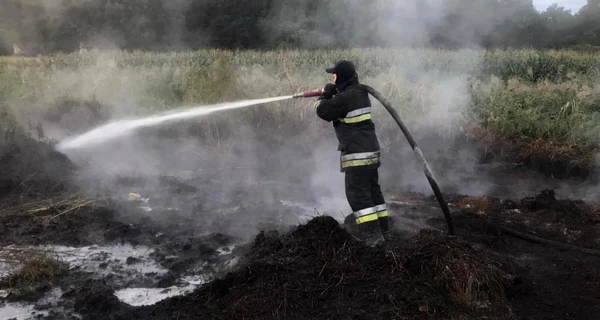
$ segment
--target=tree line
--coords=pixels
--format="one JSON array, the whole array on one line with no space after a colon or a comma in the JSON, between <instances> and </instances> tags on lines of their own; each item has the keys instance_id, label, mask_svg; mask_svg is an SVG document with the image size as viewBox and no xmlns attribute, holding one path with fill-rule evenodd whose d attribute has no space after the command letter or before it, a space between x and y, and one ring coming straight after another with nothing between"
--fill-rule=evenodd
<instances>
[{"instance_id":1,"label":"tree line","mask_svg":"<svg viewBox=\"0 0 600 320\"><path fill-rule=\"evenodd\" d=\"M46 54L56 52L70 52L86 48L107 48L153 50L174 50L213 47L231 49L318 48L421 46L448 48L477 47L492 48L522 47L545 48L588 47L600 46L600 0L589 0L579 12L575 13L555 5L542 12L536 11L531 0L338 0L66 0L2 0L0 4L0 54Z\"/></svg>"}]
</instances>

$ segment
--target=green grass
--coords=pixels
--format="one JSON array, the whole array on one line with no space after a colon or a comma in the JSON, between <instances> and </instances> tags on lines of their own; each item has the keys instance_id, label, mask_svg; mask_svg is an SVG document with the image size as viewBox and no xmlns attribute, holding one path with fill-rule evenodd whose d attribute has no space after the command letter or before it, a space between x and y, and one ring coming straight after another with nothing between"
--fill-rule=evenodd
<instances>
[{"instance_id":1,"label":"green grass","mask_svg":"<svg viewBox=\"0 0 600 320\"><path fill-rule=\"evenodd\" d=\"M339 59L351 59L356 62L362 80L384 93L399 111L411 128L426 128L438 130L443 134L454 133L457 128L475 128L487 130L505 138L542 140L561 148L565 146L577 146L577 151L593 152L600 137L600 54L571 51L501 50L488 51L466 50L454 51L419 49L359 49L327 51L273 51L269 52L208 50L178 53L123 52L90 52L82 54L57 55L33 58L0 57L0 103L20 112L24 110L43 110L66 98L98 101L117 110L141 113L183 106L291 94L297 91L323 86L329 79L323 69ZM307 108L286 107L282 109L268 108L280 120L292 121L306 116ZM381 119L380 130L385 131L394 126L380 107L375 114ZM295 101L286 105L306 106L307 101ZM242 116L250 118L252 111L245 111Z\"/></svg>"}]
</instances>

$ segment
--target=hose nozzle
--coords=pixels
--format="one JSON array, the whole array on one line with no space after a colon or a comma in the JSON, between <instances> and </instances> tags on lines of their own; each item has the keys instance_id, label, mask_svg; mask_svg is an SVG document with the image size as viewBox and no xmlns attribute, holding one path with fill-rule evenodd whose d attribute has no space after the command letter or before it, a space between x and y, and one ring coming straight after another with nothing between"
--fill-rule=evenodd
<instances>
[{"instance_id":1,"label":"hose nozzle","mask_svg":"<svg viewBox=\"0 0 600 320\"><path fill-rule=\"evenodd\" d=\"M298 93L293 95L293 98L301 98L316 97L320 96L323 92L325 90L321 89L316 89L314 90L310 90Z\"/></svg>"}]
</instances>

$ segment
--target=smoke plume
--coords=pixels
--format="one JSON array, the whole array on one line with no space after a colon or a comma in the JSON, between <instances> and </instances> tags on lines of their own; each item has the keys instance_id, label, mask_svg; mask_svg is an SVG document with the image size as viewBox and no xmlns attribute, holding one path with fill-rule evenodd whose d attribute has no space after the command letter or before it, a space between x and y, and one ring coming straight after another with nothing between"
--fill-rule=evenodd
<instances>
[{"instance_id":1,"label":"smoke plume","mask_svg":"<svg viewBox=\"0 0 600 320\"><path fill-rule=\"evenodd\" d=\"M194 221L188 227L204 232L218 231L250 236L266 224L293 223L317 212L329 214L340 220L351 212L344 194L344 176L340 173L336 139L331 124L319 120L305 100L254 107L247 110L229 111L176 124L144 129L135 134L94 147L68 151L69 157L80 166L80 182L84 190L92 194L109 194L114 197L126 199L133 193L145 199L134 215L168 223L179 217ZM58 68L40 80L37 99L27 106L17 101L12 102L13 109L29 111L21 117L43 122L46 135L58 141L86 130L73 127L82 114L69 121L49 121L39 107L52 105L66 96L79 101L94 101L103 107L101 122L92 112L87 130L109 121L149 113L152 109L175 105L183 99L207 101L216 89L240 98L254 98L274 96L323 85L329 81L322 62L296 71L283 60L280 69L240 62L224 53L218 53L226 71L213 70L203 74L190 74L185 65L174 67L162 62L169 57L157 57L156 66L129 66L135 57L125 58L124 52L82 53L78 69ZM430 51L407 48L402 56L394 56L390 67L375 73L360 60L356 60L360 79L389 96L409 125L445 191L473 194L486 194L493 186L493 182L479 174L475 147L459 139L462 113L471 105L467 73L479 68L483 56L476 50L458 51L442 66L431 66ZM429 2L425 9L421 1L373 1L367 6L361 1L326 1L327 10L302 5L302 1L276 3L266 21L267 37L275 41L283 30L308 25L316 26L316 31L302 35L303 47L344 45L377 47L382 46L411 47L427 44L450 14L457 20L447 41L477 48L483 36L493 31L492 12L481 12L475 20L464 20L477 9L477 3L466 13L458 9L457 2ZM385 110L372 98L375 109L375 120L383 150L383 164L380 171L381 183L385 190L431 194L427 181L410 148ZM96 33L81 38L87 43L102 48L125 49L131 41L148 41L163 35L178 40L184 34L181 19L175 19L187 5L182 1L162 1L161 5L169 9L164 19L155 21L148 17L134 15L132 25L150 30L145 39L129 39L119 34L109 22ZM63 22L69 16L56 1L47 4L48 14ZM193 84L197 94L188 97L177 88L183 84ZM152 33L157 24L167 26L164 34ZM325 64L333 64L337 58L353 58L340 55ZM272 52L266 59L281 59Z\"/></svg>"}]
</instances>

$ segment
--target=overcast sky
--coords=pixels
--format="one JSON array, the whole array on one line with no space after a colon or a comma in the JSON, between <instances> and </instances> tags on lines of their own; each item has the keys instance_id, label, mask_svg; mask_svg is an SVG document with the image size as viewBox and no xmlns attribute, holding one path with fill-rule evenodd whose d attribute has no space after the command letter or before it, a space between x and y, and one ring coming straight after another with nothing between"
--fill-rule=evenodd
<instances>
[{"instance_id":1,"label":"overcast sky","mask_svg":"<svg viewBox=\"0 0 600 320\"><path fill-rule=\"evenodd\" d=\"M560 6L564 7L566 10L571 9L575 13L584 5L587 3L587 0L532 0L538 11L543 11L547 8L554 3L556 3Z\"/></svg>"}]
</instances>

